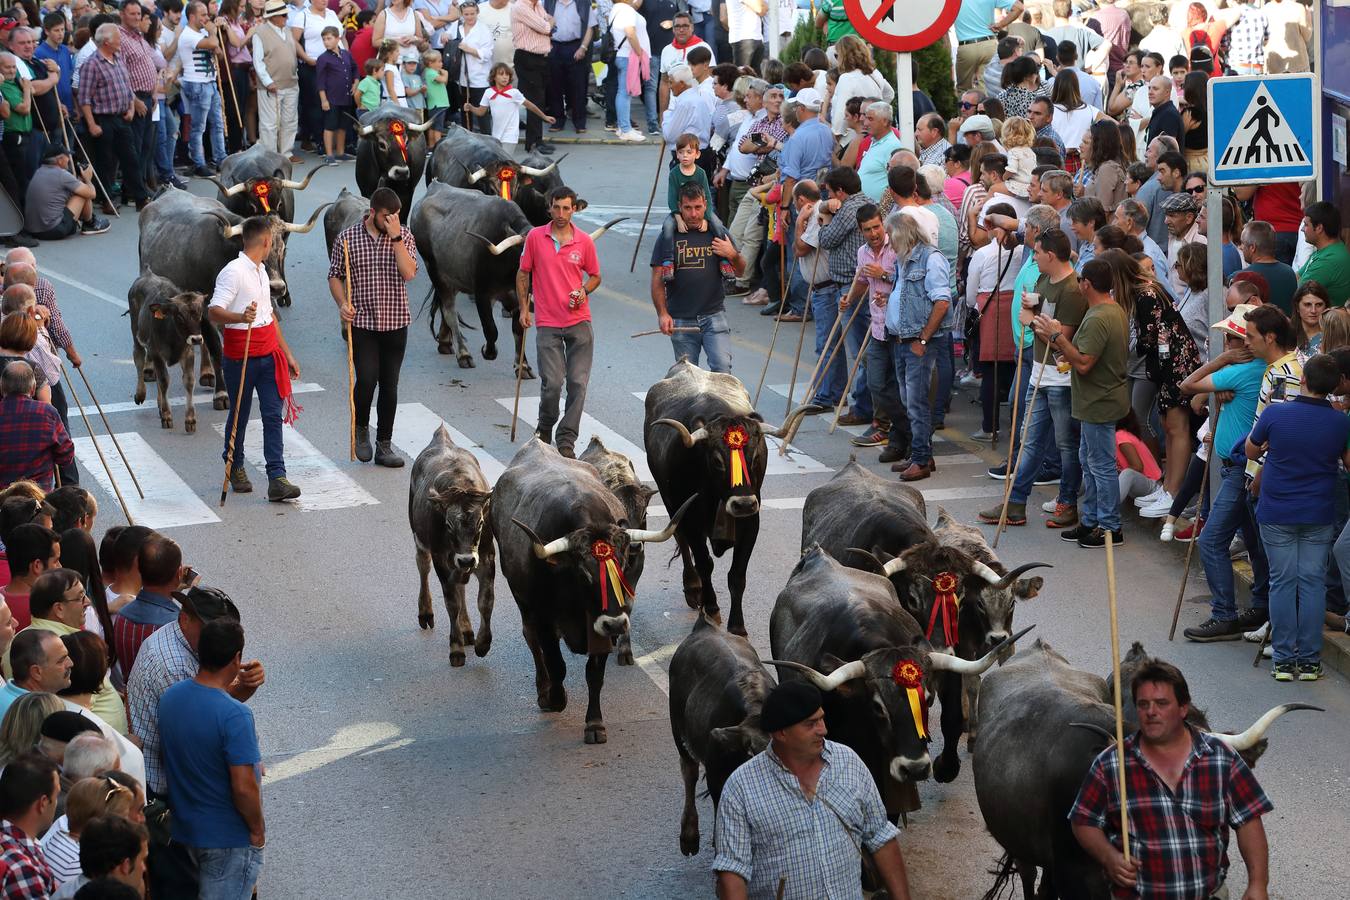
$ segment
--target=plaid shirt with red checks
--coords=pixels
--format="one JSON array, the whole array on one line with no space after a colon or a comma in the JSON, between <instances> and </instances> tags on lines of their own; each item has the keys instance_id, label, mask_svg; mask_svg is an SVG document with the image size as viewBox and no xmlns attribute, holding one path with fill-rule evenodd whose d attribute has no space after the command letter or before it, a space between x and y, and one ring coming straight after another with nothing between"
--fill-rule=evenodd
<instances>
[{"instance_id":1,"label":"plaid shirt with red checks","mask_svg":"<svg viewBox=\"0 0 1350 900\"><path fill-rule=\"evenodd\" d=\"M0 400L0 488L24 479L32 480L45 490L52 490L54 480L53 471L56 466L69 464L74 458L73 442L55 409L50 405L25 396L11 395Z\"/></svg>"},{"instance_id":2,"label":"plaid shirt with red checks","mask_svg":"<svg viewBox=\"0 0 1350 900\"><path fill-rule=\"evenodd\" d=\"M79 96L81 105L88 105L94 115L125 114L135 99L126 65L120 58L109 59L100 51L95 51L81 66L79 72Z\"/></svg>"},{"instance_id":3,"label":"plaid shirt with red checks","mask_svg":"<svg viewBox=\"0 0 1350 900\"><path fill-rule=\"evenodd\" d=\"M58 887L37 841L29 837L21 829L4 819L0 829L0 896L7 900L46 900Z\"/></svg>"},{"instance_id":4,"label":"plaid shirt with red checks","mask_svg":"<svg viewBox=\"0 0 1350 900\"><path fill-rule=\"evenodd\" d=\"M382 234L377 237L371 235L363 222L358 222L340 233L332 245L328 277L345 280L349 258L351 277L351 299L355 311L354 328L376 331L392 331L407 326L411 321L406 284L398 269L391 240ZM406 227L402 227L400 239L417 268L417 254L414 238Z\"/></svg>"},{"instance_id":5,"label":"plaid shirt with red checks","mask_svg":"<svg viewBox=\"0 0 1350 900\"><path fill-rule=\"evenodd\" d=\"M120 55L127 69L130 84L133 91L142 93L153 92L156 88L158 75L151 49L144 37L139 31L134 31L119 25L121 34Z\"/></svg>"},{"instance_id":6,"label":"plaid shirt with red checks","mask_svg":"<svg viewBox=\"0 0 1350 900\"><path fill-rule=\"evenodd\" d=\"M1125 747L1131 854L1141 864L1135 890L1112 886L1114 898L1144 897L1183 900L1209 900L1225 880L1229 865L1227 850L1230 828L1235 829L1271 811L1274 807L1245 763L1227 745L1191 728L1193 747L1174 793L1149 764L1138 748L1138 733L1126 738ZM1105 749L1094 761L1069 814L1070 823L1100 828L1118 850L1120 846L1119 780L1116 747Z\"/></svg>"},{"instance_id":7,"label":"plaid shirt with red checks","mask_svg":"<svg viewBox=\"0 0 1350 900\"><path fill-rule=\"evenodd\" d=\"M34 289L37 303L47 308L51 314L47 327L53 341L59 348L69 351L73 343L71 335L66 327L59 307L57 303L54 287L47 278L39 276Z\"/></svg>"}]
</instances>

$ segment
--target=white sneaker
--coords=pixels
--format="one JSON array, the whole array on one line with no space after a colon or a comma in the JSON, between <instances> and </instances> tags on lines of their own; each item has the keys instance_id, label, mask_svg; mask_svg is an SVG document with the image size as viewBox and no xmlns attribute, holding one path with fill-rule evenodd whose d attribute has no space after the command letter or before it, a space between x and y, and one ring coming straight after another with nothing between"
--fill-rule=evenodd
<instances>
[{"instance_id":1,"label":"white sneaker","mask_svg":"<svg viewBox=\"0 0 1350 900\"><path fill-rule=\"evenodd\" d=\"M1168 522L1163 525L1160 533L1159 540L1163 542L1172 542L1175 528L1173 522Z\"/></svg>"},{"instance_id":2,"label":"white sneaker","mask_svg":"<svg viewBox=\"0 0 1350 900\"><path fill-rule=\"evenodd\" d=\"M973 373L967 373L960 378L958 382L960 387L971 388L978 387L981 383L981 379Z\"/></svg>"},{"instance_id":3,"label":"white sneaker","mask_svg":"<svg viewBox=\"0 0 1350 900\"><path fill-rule=\"evenodd\" d=\"M645 142L646 137L636 130L630 130L620 134L619 139L632 142Z\"/></svg>"},{"instance_id":4,"label":"white sneaker","mask_svg":"<svg viewBox=\"0 0 1350 900\"><path fill-rule=\"evenodd\" d=\"M1154 491L1148 494L1134 499L1135 506L1141 508L1154 504L1166 492L1160 483Z\"/></svg>"},{"instance_id":5,"label":"white sneaker","mask_svg":"<svg viewBox=\"0 0 1350 900\"><path fill-rule=\"evenodd\" d=\"M1053 514L1056 512L1058 504L1057 497L1041 504L1042 511L1048 513Z\"/></svg>"},{"instance_id":6,"label":"white sneaker","mask_svg":"<svg viewBox=\"0 0 1350 900\"><path fill-rule=\"evenodd\" d=\"M1139 509L1139 516L1146 518L1162 518L1170 514L1171 507L1173 502L1172 496L1164 491L1154 502Z\"/></svg>"},{"instance_id":7,"label":"white sneaker","mask_svg":"<svg viewBox=\"0 0 1350 900\"><path fill-rule=\"evenodd\" d=\"M1252 642L1259 643L1266 639L1270 628L1270 623L1268 621L1259 628L1255 630L1243 633L1243 639L1248 642Z\"/></svg>"}]
</instances>

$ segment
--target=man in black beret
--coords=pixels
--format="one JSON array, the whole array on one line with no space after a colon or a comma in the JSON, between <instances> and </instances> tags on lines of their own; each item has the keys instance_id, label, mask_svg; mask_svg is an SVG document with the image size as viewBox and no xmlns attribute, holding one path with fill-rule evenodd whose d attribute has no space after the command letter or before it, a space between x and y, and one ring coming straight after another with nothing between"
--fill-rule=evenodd
<instances>
[{"instance_id":1,"label":"man in black beret","mask_svg":"<svg viewBox=\"0 0 1350 900\"><path fill-rule=\"evenodd\" d=\"M898 844L898 831L888 819L874 780L858 756L847 746L827 740L821 693L812 683L790 680L775 687L765 699L760 716L762 729L772 737L769 747L737 769L726 783L717 810L717 854L713 864L719 898L761 900L781 896L787 900L812 900L823 897L861 899L861 849L869 851L876 871L893 900L909 900L905 863Z\"/></svg>"}]
</instances>

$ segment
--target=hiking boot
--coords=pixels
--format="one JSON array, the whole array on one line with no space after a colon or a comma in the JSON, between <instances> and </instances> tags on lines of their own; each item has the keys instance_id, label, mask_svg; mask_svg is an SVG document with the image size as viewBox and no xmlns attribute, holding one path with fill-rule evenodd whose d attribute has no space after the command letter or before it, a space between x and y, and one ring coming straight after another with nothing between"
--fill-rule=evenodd
<instances>
[{"instance_id":1,"label":"hiking boot","mask_svg":"<svg viewBox=\"0 0 1350 900\"><path fill-rule=\"evenodd\" d=\"M240 465L234 465L231 470L229 479L231 487L234 493L241 494L252 493L253 487L245 469Z\"/></svg>"},{"instance_id":2,"label":"hiking boot","mask_svg":"<svg viewBox=\"0 0 1350 900\"><path fill-rule=\"evenodd\" d=\"M355 433L355 454L358 461L365 462L369 462L373 456L373 451L368 426L356 426Z\"/></svg>"},{"instance_id":3,"label":"hiking boot","mask_svg":"<svg viewBox=\"0 0 1350 900\"><path fill-rule=\"evenodd\" d=\"M861 416L851 411L840 417L837 424L841 426L849 426L866 425L870 424L872 420L870 416Z\"/></svg>"},{"instance_id":4,"label":"hiking boot","mask_svg":"<svg viewBox=\"0 0 1350 900\"><path fill-rule=\"evenodd\" d=\"M1078 522L1078 514L1076 504L1069 504L1057 503L1053 515L1045 522L1046 528L1066 528L1076 526ZM1117 538L1116 543L1121 543Z\"/></svg>"},{"instance_id":5,"label":"hiking boot","mask_svg":"<svg viewBox=\"0 0 1350 900\"><path fill-rule=\"evenodd\" d=\"M1251 607L1240 611L1236 620L1244 632L1258 630L1269 622L1268 610ZM1258 642L1262 639L1258 637L1253 639L1247 638L1253 642Z\"/></svg>"},{"instance_id":6,"label":"hiking boot","mask_svg":"<svg viewBox=\"0 0 1350 900\"><path fill-rule=\"evenodd\" d=\"M1061 540L1071 543L1077 543L1078 540L1088 535L1094 530L1092 527L1081 524L1065 530L1060 533Z\"/></svg>"},{"instance_id":7,"label":"hiking boot","mask_svg":"<svg viewBox=\"0 0 1350 900\"><path fill-rule=\"evenodd\" d=\"M292 483L285 476L269 478L268 500L275 502L297 499L301 494L300 488Z\"/></svg>"},{"instance_id":8,"label":"hiking boot","mask_svg":"<svg viewBox=\"0 0 1350 900\"><path fill-rule=\"evenodd\" d=\"M536 429L535 435L537 439L546 444L552 444L552 427L545 427L541 426Z\"/></svg>"},{"instance_id":9,"label":"hiking boot","mask_svg":"<svg viewBox=\"0 0 1350 900\"><path fill-rule=\"evenodd\" d=\"M883 463L897 463L902 460L906 460L910 452L908 447L900 445L887 445L881 452L878 458L878 462ZM902 469L895 471L902 471Z\"/></svg>"},{"instance_id":10,"label":"hiking boot","mask_svg":"<svg viewBox=\"0 0 1350 900\"><path fill-rule=\"evenodd\" d=\"M1019 503L1009 502L1007 505L1006 526L1022 526L1026 524L1026 506L1025 502ZM978 513L978 517L981 522L988 524L997 524L1001 521L1003 506L999 505Z\"/></svg>"},{"instance_id":11,"label":"hiking boot","mask_svg":"<svg viewBox=\"0 0 1350 900\"><path fill-rule=\"evenodd\" d=\"M557 448L559 455L565 458L572 459L576 459L575 452L572 446L559 445Z\"/></svg>"},{"instance_id":12,"label":"hiking boot","mask_svg":"<svg viewBox=\"0 0 1350 900\"><path fill-rule=\"evenodd\" d=\"M1105 547L1107 531L1100 527L1096 527L1089 533L1079 538L1077 542L1079 547L1090 549L1100 549ZM1113 547L1123 546L1124 542L1123 531L1118 529L1111 532Z\"/></svg>"},{"instance_id":13,"label":"hiking boot","mask_svg":"<svg viewBox=\"0 0 1350 900\"><path fill-rule=\"evenodd\" d=\"M1224 621L1211 617L1200 625L1185 629L1183 633L1188 640L1195 642L1211 642L1235 640L1239 640L1244 629L1237 619Z\"/></svg>"},{"instance_id":14,"label":"hiking boot","mask_svg":"<svg viewBox=\"0 0 1350 900\"><path fill-rule=\"evenodd\" d=\"M854 446L865 447L881 446L886 444L888 440L888 432L875 425L863 434L852 438L851 442Z\"/></svg>"},{"instance_id":15,"label":"hiking boot","mask_svg":"<svg viewBox=\"0 0 1350 900\"><path fill-rule=\"evenodd\" d=\"M403 458L392 448L390 440L377 440L375 446L374 461L376 465L391 468L401 468L405 464Z\"/></svg>"},{"instance_id":16,"label":"hiking boot","mask_svg":"<svg viewBox=\"0 0 1350 900\"><path fill-rule=\"evenodd\" d=\"M1322 664L1320 662L1302 663L1297 664L1297 677L1299 681L1317 681L1323 676L1323 669Z\"/></svg>"},{"instance_id":17,"label":"hiking boot","mask_svg":"<svg viewBox=\"0 0 1350 900\"><path fill-rule=\"evenodd\" d=\"M1292 682L1298 673L1298 667L1292 663L1274 663L1271 672L1273 679L1280 682Z\"/></svg>"}]
</instances>

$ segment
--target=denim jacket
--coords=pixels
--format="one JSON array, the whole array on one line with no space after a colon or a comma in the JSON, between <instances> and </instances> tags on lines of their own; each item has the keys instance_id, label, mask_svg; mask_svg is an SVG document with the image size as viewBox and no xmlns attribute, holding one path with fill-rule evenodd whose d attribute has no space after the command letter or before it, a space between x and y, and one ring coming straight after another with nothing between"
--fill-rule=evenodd
<instances>
[{"instance_id":1,"label":"denim jacket","mask_svg":"<svg viewBox=\"0 0 1350 900\"><path fill-rule=\"evenodd\" d=\"M898 338L914 338L921 334L931 314L933 304L939 301L952 301L947 262L940 252L926 243L918 243L898 266L898 277L888 301L885 321L888 333ZM950 305L936 334L951 330L952 312Z\"/></svg>"}]
</instances>

